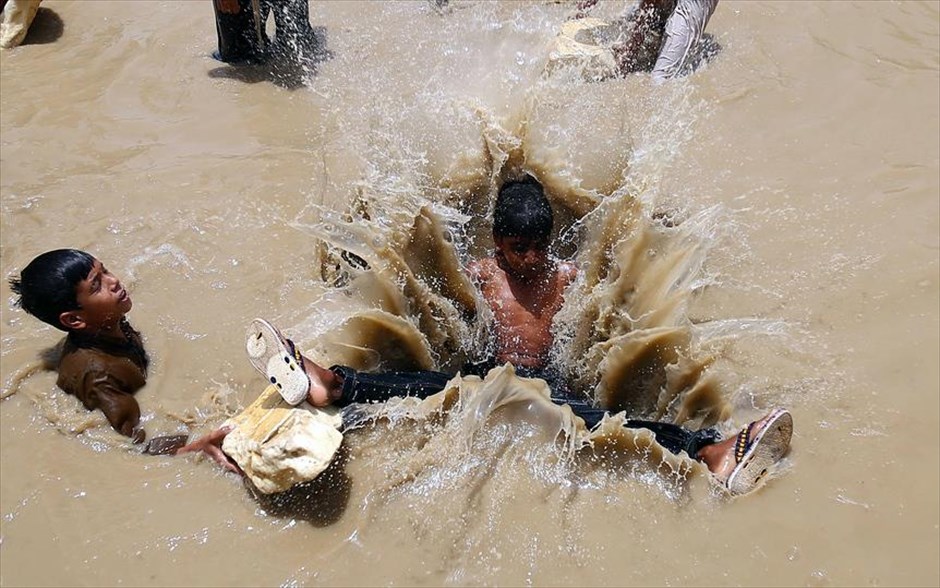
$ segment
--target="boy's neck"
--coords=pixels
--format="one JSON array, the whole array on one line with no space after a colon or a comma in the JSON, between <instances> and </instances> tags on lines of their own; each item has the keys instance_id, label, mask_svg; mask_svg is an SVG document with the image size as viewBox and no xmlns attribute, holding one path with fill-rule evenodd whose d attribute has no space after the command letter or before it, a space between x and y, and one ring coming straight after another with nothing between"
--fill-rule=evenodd
<instances>
[{"instance_id":1,"label":"boy's neck","mask_svg":"<svg viewBox=\"0 0 940 588\"><path fill-rule=\"evenodd\" d=\"M519 286L529 288L540 287L551 281L555 275L557 270L557 264L551 259L544 272L532 278L528 278L518 274L512 269L501 251L497 250L495 256L497 264L503 271L508 279Z\"/></svg>"},{"instance_id":2,"label":"boy's neck","mask_svg":"<svg viewBox=\"0 0 940 588\"><path fill-rule=\"evenodd\" d=\"M125 329L130 326L125 316L118 321L107 325L99 325L92 327L87 327L78 331L72 331L78 336L82 338L93 339L107 339L117 341L125 341L129 339Z\"/></svg>"}]
</instances>

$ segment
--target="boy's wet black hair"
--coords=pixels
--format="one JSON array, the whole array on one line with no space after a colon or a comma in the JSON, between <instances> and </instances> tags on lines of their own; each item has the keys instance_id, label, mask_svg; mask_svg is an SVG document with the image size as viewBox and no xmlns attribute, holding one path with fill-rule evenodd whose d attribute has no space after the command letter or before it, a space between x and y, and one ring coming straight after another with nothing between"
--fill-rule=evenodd
<instances>
[{"instance_id":1,"label":"boy's wet black hair","mask_svg":"<svg viewBox=\"0 0 940 588\"><path fill-rule=\"evenodd\" d=\"M548 238L553 228L553 214L550 203L545 196L542 185L531 175L526 175L525 179L506 182L500 189L497 197L493 215L493 234L497 237L527 237L536 240Z\"/></svg>"},{"instance_id":2,"label":"boy's wet black hair","mask_svg":"<svg viewBox=\"0 0 940 588\"><path fill-rule=\"evenodd\" d=\"M87 278L94 264L95 258L86 252L73 249L60 249L43 253L31 261L21 272L19 278L10 278L10 285L13 292L19 296L16 304L46 323L64 331L69 331L60 321L59 317L61 313L79 308L76 296L76 285Z\"/></svg>"}]
</instances>

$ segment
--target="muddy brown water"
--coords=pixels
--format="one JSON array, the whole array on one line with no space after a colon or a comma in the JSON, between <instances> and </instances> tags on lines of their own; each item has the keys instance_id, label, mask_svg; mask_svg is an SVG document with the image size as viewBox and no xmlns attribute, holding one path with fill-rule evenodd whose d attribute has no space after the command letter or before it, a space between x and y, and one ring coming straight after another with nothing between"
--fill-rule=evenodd
<instances>
[{"instance_id":1,"label":"muddy brown water","mask_svg":"<svg viewBox=\"0 0 940 588\"><path fill-rule=\"evenodd\" d=\"M4 585L939 585L940 211L940 6L935 2L721 2L708 29L723 50L704 70L675 83L653 88L644 76L587 84L573 72L542 76L548 47L571 4L457 2L443 15L424 2L311 2L311 16L333 56L308 72L260 67L232 69L208 58L216 43L209 2L74 2L46 0L32 43L0 54L0 260L3 282L0 428L0 582ZM463 398L445 415L425 406L394 405L375 423L349 434L336 466L287 504L258 501L239 480L199 458L144 457L56 387L54 373L30 370L61 335L15 308L6 280L42 251L63 246L90 250L126 281L135 303L130 319L142 331L154 362L148 386L139 393L149 435L206 432L253 399L265 384L243 357L243 329L254 315L274 320L316 357L370 368L427 363L446 370L479 349L487 317L466 321L478 301L460 280L460 264L488 249L485 220L497 181L525 168L543 179L559 214L559 253L582 262L586 275L559 318L558 360L582 386L635 413L732 431L771 406L789 406L796 422L792 450L761 491L735 500L717 491L700 465L665 455L642 433L621 432L613 420L591 437L527 386L505 383ZM369 260L371 272L343 262L339 247ZM598 16L615 16L622 4L598 5Z\"/></svg>"}]
</instances>

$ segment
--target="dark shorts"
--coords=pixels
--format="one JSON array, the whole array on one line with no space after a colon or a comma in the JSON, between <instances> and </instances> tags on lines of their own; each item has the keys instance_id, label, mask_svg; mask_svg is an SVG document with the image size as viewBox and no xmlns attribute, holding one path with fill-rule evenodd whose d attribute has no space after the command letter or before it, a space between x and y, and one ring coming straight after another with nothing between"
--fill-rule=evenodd
<instances>
[{"instance_id":1,"label":"dark shorts","mask_svg":"<svg viewBox=\"0 0 940 588\"><path fill-rule=\"evenodd\" d=\"M344 366L333 366L329 369L342 378L342 396L334 403L341 407L359 403L369 404L383 402L395 397L414 397L422 399L442 391L453 376L442 372L428 371L367 373ZM644 428L653 432L658 443L671 452L677 454L684 451L694 458L701 447L717 442L721 438L715 429L691 431L670 423L636 420L626 420L624 426L631 429ZM536 370L517 368L515 373L522 377L544 379L552 390L551 399L556 404L569 406L574 414L583 419L588 429L593 429L606 415L607 411L571 394L563 383L561 376L553 370ZM484 375L492 365L488 363L469 366L461 372L470 375Z\"/></svg>"}]
</instances>

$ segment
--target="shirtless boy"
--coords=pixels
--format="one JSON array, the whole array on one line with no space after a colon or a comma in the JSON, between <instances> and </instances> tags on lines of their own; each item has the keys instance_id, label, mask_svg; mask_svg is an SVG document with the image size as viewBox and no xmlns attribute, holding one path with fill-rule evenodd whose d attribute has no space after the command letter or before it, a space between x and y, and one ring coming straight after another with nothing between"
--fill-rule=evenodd
<instances>
[{"instance_id":1,"label":"shirtless boy","mask_svg":"<svg viewBox=\"0 0 940 588\"><path fill-rule=\"evenodd\" d=\"M501 187L494 209L493 235L496 254L471 264L470 270L494 315L495 361L490 365L513 364L519 376L544 378L551 386L553 403L566 404L592 428L603 418L607 411L566 396L564 387L549 365L549 354L553 341L552 320L563 304L565 290L578 274L574 265L554 260L547 251L553 223L552 210L540 184L532 177L520 181L508 182ZM292 342L263 320L257 319L249 327L246 345L251 364L277 387L286 401L294 405L306 400L315 406L385 401L394 396L425 397L442 390L452 376L438 372L410 372L362 373L341 365L325 369L303 356ZM754 488L769 467L785 455L793 428L790 413L778 409L744 428L738 435L721 441L716 430L688 431L674 424L627 420L625 427L650 429L662 446L676 454L682 451L705 464L732 493L744 493ZM222 465L232 470L231 464L217 448L226 431L220 430L184 449L208 451Z\"/></svg>"},{"instance_id":2,"label":"shirtless boy","mask_svg":"<svg viewBox=\"0 0 940 588\"><path fill-rule=\"evenodd\" d=\"M67 393L76 396L88 410L100 409L115 430L139 443L145 439L146 433L140 426L140 409L134 394L145 385L149 360L139 332L131 326L126 317L132 306L132 301L121 280L89 253L73 249L60 249L43 253L30 262L17 277L10 279L11 290L19 296L17 302L25 311L52 326L68 333L63 343L58 368L58 386ZM163 453L180 446L185 442L185 435L154 438L145 451L149 453Z\"/></svg>"}]
</instances>

